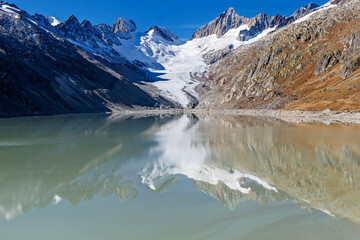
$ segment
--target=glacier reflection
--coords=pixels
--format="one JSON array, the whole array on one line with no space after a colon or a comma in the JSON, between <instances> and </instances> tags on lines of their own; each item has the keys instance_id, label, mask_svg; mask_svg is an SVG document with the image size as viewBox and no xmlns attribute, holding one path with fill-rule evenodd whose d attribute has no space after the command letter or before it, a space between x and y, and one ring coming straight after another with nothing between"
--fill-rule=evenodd
<instances>
[{"instance_id":1,"label":"glacier reflection","mask_svg":"<svg viewBox=\"0 0 360 240\"><path fill-rule=\"evenodd\" d=\"M358 138L360 131L358 126L310 124L289 124L269 119L265 120L243 117L182 115L178 116L129 117L121 119L115 119L99 116L33 118L0 121L0 216L7 221L17 218L33 208L42 208L68 201L76 207L82 199L90 200L95 196L105 196L114 195L118 200L123 202L136 198L142 191L165 192L183 179L190 179L197 188L217 200L230 209L235 209L242 201L255 200L262 204L272 201L280 201L291 200L302 208L317 209L336 217L346 217L356 223L360 223L360 142Z\"/></svg>"},{"instance_id":2,"label":"glacier reflection","mask_svg":"<svg viewBox=\"0 0 360 240\"><path fill-rule=\"evenodd\" d=\"M243 173L233 169L222 169L211 165L211 153L207 136L199 134L199 122L191 120L188 116L185 115L180 118L164 125L159 128L158 132L153 134L153 138L158 144L150 149L145 158L149 160L145 168L140 171L142 183L147 184L151 190L156 190L159 185L168 178L172 178L175 176L184 176L195 181L199 181L215 185L221 182L226 185L229 189L247 194L251 191L251 187L242 186L247 181L252 181L269 190L277 192L276 188L269 185L269 184L255 176Z\"/></svg>"}]
</instances>

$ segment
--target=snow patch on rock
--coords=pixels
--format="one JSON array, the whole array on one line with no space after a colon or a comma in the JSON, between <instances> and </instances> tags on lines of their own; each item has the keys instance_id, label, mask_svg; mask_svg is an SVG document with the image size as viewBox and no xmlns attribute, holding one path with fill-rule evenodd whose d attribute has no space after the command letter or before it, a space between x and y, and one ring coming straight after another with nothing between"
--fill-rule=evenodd
<instances>
[{"instance_id":1,"label":"snow patch on rock","mask_svg":"<svg viewBox=\"0 0 360 240\"><path fill-rule=\"evenodd\" d=\"M62 22L57 19L53 16L48 16L47 19L51 25L55 27L56 26L62 23Z\"/></svg>"}]
</instances>

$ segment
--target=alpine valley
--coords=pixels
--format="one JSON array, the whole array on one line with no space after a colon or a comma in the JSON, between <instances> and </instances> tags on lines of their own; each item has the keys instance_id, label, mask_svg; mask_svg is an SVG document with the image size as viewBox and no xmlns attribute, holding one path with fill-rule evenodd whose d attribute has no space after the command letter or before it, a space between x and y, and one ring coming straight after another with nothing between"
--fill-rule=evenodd
<instances>
[{"instance_id":1,"label":"alpine valley","mask_svg":"<svg viewBox=\"0 0 360 240\"><path fill-rule=\"evenodd\" d=\"M232 8L227 9L212 21L194 32L189 41L185 42L164 27L152 26L144 32L139 31L134 21L121 18L117 19L112 26L105 24L93 25L88 19L81 22L75 16L71 16L64 22L57 21L56 17L37 14L32 15L10 3L0 1L0 117L78 113L93 113L116 112L127 110L162 109L270 109L360 111L360 0L333 0L322 6L312 3L298 9L290 16L259 14L252 18L241 16Z\"/></svg>"}]
</instances>

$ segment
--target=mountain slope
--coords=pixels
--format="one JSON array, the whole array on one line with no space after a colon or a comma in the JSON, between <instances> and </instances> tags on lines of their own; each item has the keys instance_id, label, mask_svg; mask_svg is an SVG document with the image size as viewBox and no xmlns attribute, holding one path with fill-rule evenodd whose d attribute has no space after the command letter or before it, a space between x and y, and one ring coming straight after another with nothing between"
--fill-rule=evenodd
<instances>
[{"instance_id":1,"label":"mountain slope","mask_svg":"<svg viewBox=\"0 0 360 240\"><path fill-rule=\"evenodd\" d=\"M228 55L212 66L208 77L212 79L211 90L202 97L199 107L206 108L278 108L308 110L323 110L327 109L340 110L360 110L359 78L359 62L360 54L359 47L360 5L358 0L340 2L338 5L327 4L317 11L304 16L288 26L254 44L239 48Z\"/></svg>"},{"instance_id":2,"label":"mountain slope","mask_svg":"<svg viewBox=\"0 0 360 240\"><path fill-rule=\"evenodd\" d=\"M0 72L1 76L0 83L0 116L37 115L82 112L101 112L110 111L110 108L130 108L134 106L153 107L161 105L161 103L127 79L133 78L137 79L145 77L147 72L137 67L111 48L106 47L101 35L89 23L84 22L82 26L74 16L70 17L67 21L54 27L42 16L37 14L32 16L13 5L1 1L0 6ZM159 99L162 103L169 104L167 101Z\"/></svg>"}]
</instances>

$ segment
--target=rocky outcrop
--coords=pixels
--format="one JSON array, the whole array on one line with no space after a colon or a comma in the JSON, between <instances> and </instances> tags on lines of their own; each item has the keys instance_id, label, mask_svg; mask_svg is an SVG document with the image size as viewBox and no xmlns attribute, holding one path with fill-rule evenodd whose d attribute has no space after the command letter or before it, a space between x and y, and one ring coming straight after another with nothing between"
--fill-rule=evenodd
<instances>
[{"instance_id":1,"label":"rocky outcrop","mask_svg":"<svg viewBox=\"0 0 360 240\"><path fill-rule=\"evenodd\" d=\"M82 27L80 23L77 18L73 15L72 15L64 22L57 26L57 28L60 32L61 33L67 37L70 37L76 35L76 33L82 31Z\"/></svg>"},{"instance_id":2,"label":"rocky outcrop","mask_svg":"<svg viewBox=\"0 0 360 240\"><path fill-rule=\"evenodd\" d=\"M100 24L95 26L100 33L102 38L108 45L113 46L113 45L120 46L121 44L121 43L115 34L111 31L111 27L109 25L105 24Z\"/></svg>"},{"instance_id":3,"label":"rocky outcrop","mask_svg":"<svg viewBox=\"0 0 360 240\"><path fill-rule=\"evenodd\" d=\"M329 68L333 67L338 63L339 63L341 55L340 51L336 50L334 51L328 51L323 55L320 58L315 68L314 73L316 75L318 75L320 73L325 73Z\"/></svg>"},{"instance_id":4,"label":"rocky outcrop","mask_svg":"<svg viewBox=\"0 0 360 240\"><path fill-rule=\"evenodd\" d=\"M215 34L215 35L220 36L224 35L225 33L231 29L237 28L238 27L248 22L248 18L240 16L235 12L234 8L229 8L221 14L221 15L211 22L202 27L191 35L191 40L196 38L200 38Z\"/></svg>"},{"instance_id":5,"label":"rocky outcrop","mask_svg":"<svg viewBox=\"0 0 360 240\"><path fill-rule=\"evenodd\" d=\"M255 17L250 19L247 24L249 28L250 29L241 30L239 35L238 40L243 41L247 39L248 38L253 37L260 33L266 29L275 27L276 26L281 27L286 25L292 21L292 19L287 18L281 15L271 16L268 15L264 13L261 13Z\"/></svg>"},{"instance_id":6,"label":"rocky outcrop","mask_svg":"<svg viewBox=\"0 0 360 240\"><path fill-rule=\"evenodd\" d=\"M128 39L132 38L131 33L137 30L136 24L130 19L131 20L127 20L123 18L120 18L116 20L111 30L114 33L118 36L123 39Z\"/></svg>"},{"instance_id":7,"label":"rocky outcrop","mask_svg":"<svg viewBox=\"0 0 360 240\"><path fill-rule=\"evenodd\" d=\"M360 68L360 34L358 31L357 33L353 33L350 37L349 42L349 49L345 52L347 53L343 60L343 67L341 71L339 76L344 79L351 75L354 72Z\"/></svg>"},{"instance_id":8,"label":"rocky outcrop","mask_svg":"<svg viewBox=\"0 0 360 240\"><path fill-rule=\"evenodd\" d=\"M207 53L203 55L204 60L206 64L210 65L218 61L223 58L230 53L233 49L233 45L229 45L229 46L223 49L222 49L212 52Z\"/></svg>"},{"instance_id":9,"label":"rocky outcrop","mask_svg":"<svg viewBox=\"0 0 360 240\"><path fill-rule=\"evenodd\" d=\"M102 42L102 38L100 34L92 25L89 21L85 20L81 23L78 20L73 14L72 16L63 23L60 24L56 26L56 28L62 36L80 43L84 45L87 45L92 48L99 48L98 42Z\"/></svg>"}]
</instances>

